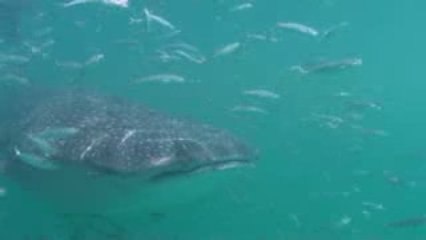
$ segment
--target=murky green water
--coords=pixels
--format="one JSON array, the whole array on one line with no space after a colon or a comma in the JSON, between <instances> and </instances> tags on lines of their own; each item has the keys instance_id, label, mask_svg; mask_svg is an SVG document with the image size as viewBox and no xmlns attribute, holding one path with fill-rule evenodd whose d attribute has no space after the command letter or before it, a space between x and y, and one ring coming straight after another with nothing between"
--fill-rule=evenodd
<instances>
[{"instance_id":1,"label":"murky green water","mask_svg":"<svg viewBox=\"0 0 426 240\"><path fill-rule=\"evenodd\" d=\"M424 202L426 198L424 114L424 64L423 43L426 37L423 30L425 4L421 2L382 1L368 2L347 0L259 1L131 1L127 8L95 2L64 8L61 1L17 1L2 0L0 5L0 74L2 127L9 124L8 112L20 110L9 108L14 99L8 92L9 87L27 89L44 86L88 88L140 102L173 115L206 123L229 130L249 142L261 151L255 166L202 174L157 185L138 187L138 182L112 184L107 180L85 191L69 193L88 183L80 179L65 176L57 181L35 174L32 181L22 182L8 176L5 170L0 176L0 239L39 240L190 239L355 239L359 240L424 239L426 226ZM97 198L90 197L98 189L109 189L108 194ZM2 163L10 157L3 152Z\"/></svg>"}]
</instances>

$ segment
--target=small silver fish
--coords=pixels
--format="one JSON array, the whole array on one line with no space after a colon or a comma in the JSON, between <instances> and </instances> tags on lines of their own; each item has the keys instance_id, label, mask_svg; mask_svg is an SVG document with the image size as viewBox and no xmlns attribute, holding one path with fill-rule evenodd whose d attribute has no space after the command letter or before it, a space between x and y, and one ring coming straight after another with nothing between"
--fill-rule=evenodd
<instances>
[{"instance_id":1,"label":"small silver fish","mask_svg":"<svg viewBox=\"0 0 426 240\"><path fill-rule=\"evenodd\" d=\"M181 76L174 74L158 74L156 75L152 75L140 78L135 81L136 83L149 82L157 82L170 83L174 82L177 83L181 83L185 82L185 78Z\"/></svg>"},{"instance_id":2,"label":"small silver fish","mask_svg":"<svg viewBox=\"0 0 426 240\"><path fill-rule=\"evenodd\" d=\"M89 65L94 64L99 62L105 58L104 54L96 54L90 57L90 58L86 60L85 65Z\"/></svg>"},{"instance_id":3,"label":"small silver fish","mask_svg":"<svg viewBox=\"0 0 426 240\"><path fill-rule=\"evenodd\" d=\"M241 46L240 42L234 42L229 44L217 50L214 55L216 57L230 54L234 52L241 47Z\"/></svg>"},{"instance_id":4,"label":"small silver fish","mask_svg":"<svg viewBox=\"0 0 426 240\"><path fill-rule=\"evenodd\" d=\"M231 111L236 112L248 112L264 114L268 114L269 113L265 110L261 108L255 106L245 105L239 105L232 108L231 107Z\"/></svg>"},{"instance_id":5,"label":"small silver fish","mask_svg":"<svg viewBox=\"0 0 426 240\"><path fill-rule=\"evenodd\" d=\"M293 66L289 69L292 70L297 71L303 74L306 74L320 72L325 72L329 71L345 69L351 67L360 66L363 64L363 60L360 58L344 58L344 59L328 61L321 61L317 63L312 64L308 64Z\"/></svg>"},{"instance_id":6,"label":"small silver fish","mask_svg":"<svg viewBox=\"0 0 426 240\"><path fill-rule=\"evenodd\" d=\"M316 37L319 36L319 31L309 26L294 22L279 22L278 21L277 26L281 28L293 30L302 33Z\"/></svg>"},{"instance_id":7,"label":"small silver fish","mask_svg":"<svg viewBox=\"0 0 426 240\"><path fill-rule=\"evenodd\" d=\"M2 187L0 187L0 197L5 197L7 193L7 192L6 188Z\"/></svg>"},{"instance_id":8,"label":"small silver fish","mask_svg":"<svg viewBox=\"0 0 426 240\"><path fill-rule=\"evenodd\" d=\"M183 59L199 64L205 63L206 59L204 56L197 47L194 46L186 43L176 43L174 44L170 44L163 47L163 48L158 51L161 55L161 59L166 61L173 60L179 60Z\"/></svg>"},{"instance_id":9,"label":"small silver fish","mask_svg":"<svg viewBox=\"0 0 426 240\"><path fill-rule=\"evenodd\" d=\"M373 210L385 210L385 206L384 208L383 204L371 202L365 201L361 203L363 204L362 205L369 208Z\"/></svg>"},{"instance_id":10,"label":"small silver fish","mask_svg":"<svg viewBox=\"0 0 426 240\"><path fill-rule=\"evenodd\" d=\"M206 61L205 57L204 57L200 55L194 55L189 53L182 50L175 50L174 52L175 54L184 58L188 60L189 61L199 64L201 64L205 62Z\"/></svg>"},{"instance_id":11,"label":"small silver fish","mask_svg":"<svg viewBox=\"0 0 426 240\"><path fill-rule=\"evenodd\" d=\"M252 3L248 2L244 3L238 5L231 8L230 11L233 12L245 10L252 8L253 8L254 5Z\"/></svg>"},{"instance_id":12,"label":"small silver fish","mask_svg":"<svg viewBox=\"0 0 426 240\"><path fill-rule=\"evenodd\" d=\"M126 8L130 5L129 4L128 0L73 0L69 2L64 4L63 3L63 7L69 7L82 4L91 3L102 3L108 5L113 5L121 7Z\"/></svg>"},{"instance_id":13,"label":"small silver fish","mask_svg":"<svg viewBox=\"0 0 426 240\"><path fill-rule=\"evenodd\" d=\"M147 27L149 32L150 30L152 21L156 22L165 27L171 30L175 31L176 29L176 27L170 22L164 18L154 14L147 8L144 8L144 12L147 20Z\"/></svg>"},{"instance_id":14,"label":"small silver fish","mask_svg":"<svg viewBox=\"0 0 426 240\"><path fill-rule=\"evenodd\" d=\"M251 90L247 90L243 91L243 94L248 95L254 96L262 98L277 99L281 98L280 97L280 95L268 90L264 89L253 89Z\"/></svg>"}]
</instances>

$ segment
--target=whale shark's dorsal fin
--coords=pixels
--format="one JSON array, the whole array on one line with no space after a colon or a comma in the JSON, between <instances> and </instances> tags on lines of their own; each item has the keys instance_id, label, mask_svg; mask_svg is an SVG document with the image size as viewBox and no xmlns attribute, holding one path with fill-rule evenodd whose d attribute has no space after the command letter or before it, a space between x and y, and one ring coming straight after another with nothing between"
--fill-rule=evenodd
<instances>
[{"instance_id":1,"label":"whale shark's dorsal fin","mask_svg":"<svg viewBox=\"0 0 426 240\"><path fill-rule=\"evenodd\" d=\"M14 148L15 154L18 158L20 160L24 163L29 165L35 168L45 170L54 170L58 169L58 166L50 160L36 155L22 152L16 147Z\"/></svg>"}]
</instances>

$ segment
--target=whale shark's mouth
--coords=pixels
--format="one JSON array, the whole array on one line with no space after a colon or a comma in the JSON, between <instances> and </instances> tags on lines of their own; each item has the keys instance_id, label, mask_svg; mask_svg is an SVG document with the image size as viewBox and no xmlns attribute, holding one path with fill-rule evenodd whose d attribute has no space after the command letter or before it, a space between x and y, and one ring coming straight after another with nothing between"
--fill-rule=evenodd
<instances>
[{"instance_id":1,"label":"whale shark's mouth","mask_svg":"<svg viewBox=\"0 0 426 240\"><path fill-rule=\"evenodd\" d=\"M176 177L180 177L199 173L212 170L222 170L236 168L244 166L248 166L254 164L248 160L224 160L222 161L215 161L205 164L186 169L177 169L165 171L154 175L150 177L150 181L155 182L161 181Z\"/></svg>"}]
</instances>

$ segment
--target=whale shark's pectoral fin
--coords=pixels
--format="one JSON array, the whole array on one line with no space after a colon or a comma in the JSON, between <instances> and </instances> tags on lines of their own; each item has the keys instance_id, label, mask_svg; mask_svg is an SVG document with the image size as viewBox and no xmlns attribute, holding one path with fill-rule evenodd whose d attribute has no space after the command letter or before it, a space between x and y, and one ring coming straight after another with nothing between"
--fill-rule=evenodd
<instances>
[{"instance_id":1,"label":"whale shark's pectoral fin","mask_svg":"<svg viewBox=\"0 0 426 240\"><path fill-rule=\"evenodd\" d=\"M27 137L42 151L45 156L49 156L54 154L56 153L56 149L52 146L52 144L45 140L41 138L30 135L30 136Z\"/></svg>"},{"instance_id":2,"label":"whale shark's pectoral fin","mask_svg":"<svg viewBox=\"0 0 426 240\"><path fill-rule=\"evenodd\" d=\"M44 130L36 135L38 138L45 139L48 141L54 141L60 139L66 138L78 133L79 131L79 129L78 128L70 127L63 127L61 128L49 128Z\"/></svg>"},{"instance_id":3,"label":"whale shark's pectoral fin","mask_svg":"<svg viewBox=\"0 0 426 240\"><path fill-rule=\"evenodd\" d=\"M15 153L19 160L20 160L24 163L29 165L35 168L45 170L54 170L58 169L58 166L51 160L32 154L26 153L19 151L19 149L15 148Z\"/></svg>"},{"instance_id":4,"label":"whale shark's pectoral fin","mask_svg":"<svg viewBox=\"0 0 426 240\"><path fill-rule=\"evenodd\" d=\"M32 141L39 150L41 150L44 156L50 156L56 154L57 150L54 145L55 142L62 139L65 139L77 133L78 133L79 129L71 127L65 127L63 128L50 128L46 129L41 132L34 134L32 134L28 135L28 139Z\"/></svg>"}]
</instances>

